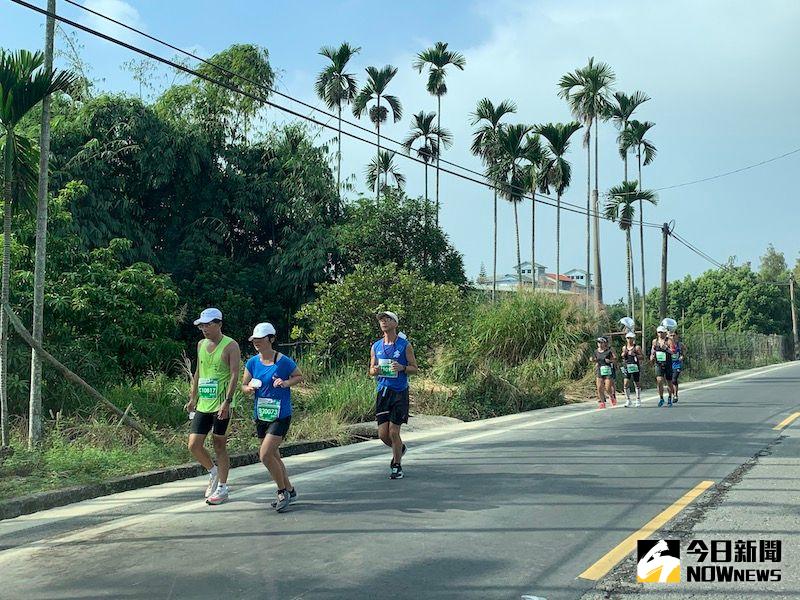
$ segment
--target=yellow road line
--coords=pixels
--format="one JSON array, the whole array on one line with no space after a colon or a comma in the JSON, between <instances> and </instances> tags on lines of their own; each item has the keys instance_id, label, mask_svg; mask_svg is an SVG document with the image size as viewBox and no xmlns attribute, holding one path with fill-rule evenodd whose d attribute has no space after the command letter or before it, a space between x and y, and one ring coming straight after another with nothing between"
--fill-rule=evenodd
<instances>
[{"instance_id":1,"label":"yellow road line","mask_svg":"<svg viewBox=\"0 0 800 600\"><path fill-rule=\"evenodd\" d=\"M604 576L625 557L636 549L637 540L648 538L710 487L714 485L714 481L703 481L655 517L640 529L629 536L606 554L589 568L579 575L579 578L596 581Z\"/></svg>"},{"instance_id":2,"label":"yellow road line","mask_svg":"<svg viewBox=\"0 0 800 600\"><path fill-rule=\"evenodd\" d=\"M800 411L792 414L778 424L773 429L777 431L783 429L789 425L800 416Z\"/></svg>"}]
</instances>

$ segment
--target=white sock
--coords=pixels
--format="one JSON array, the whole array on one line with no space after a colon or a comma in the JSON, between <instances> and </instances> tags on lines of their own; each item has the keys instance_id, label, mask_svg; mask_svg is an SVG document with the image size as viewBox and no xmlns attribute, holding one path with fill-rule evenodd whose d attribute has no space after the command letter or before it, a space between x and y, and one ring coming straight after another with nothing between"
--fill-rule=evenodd
<instances>
[{"instance_id":1,"label":"white sock","mask_svg":"<svg viewBox=\"0 0 800 600\"><path fill-rule=\"evenodd\" d=\"M210 469L208 471L210 475L216 475L218 471L218 467L215 465Z\"/></svg>"},{"instance_id":2,"label":"white sock","mask_svg":"<svg viewBox=\"0 0 800 600\"><path fill-rule=\"evenodd\" d=\"M638 386L636 389L636 396L637 400L640 400L641 396L641 390Z\"/></svg>"}]
</instances>

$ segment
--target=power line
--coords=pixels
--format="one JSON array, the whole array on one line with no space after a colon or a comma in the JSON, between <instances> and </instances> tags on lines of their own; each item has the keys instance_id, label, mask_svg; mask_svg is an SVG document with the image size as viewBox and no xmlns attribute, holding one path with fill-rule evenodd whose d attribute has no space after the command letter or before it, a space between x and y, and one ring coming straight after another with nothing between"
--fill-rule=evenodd
<instances>
[{"instance_id":1,"label":"power line","mask_svg":"<svg viewBox=\"0 0 800 600\"><path fill-rule=\"evenodd\" d=\"M233 92L250 98L299 118L315 124L321 127L338 131L334 126L271 101L266 97L253 94L227 82L222 81L133 45L124 41L62 16L48 11L23 0L10 0L14 3L67 24L73 27L147 57L155 61L166 65ZM500 190L494 184L484 181L447 169L440 168L441 171L462 179L481 185L490 189ZM547 206L558 207L554 200L539 194L534 200ZM342 133L352 138L370 145L377 147L377 143L354 134L343 130ZM562 210L586 216L587 212L582 207L562 206ZM426 165L424 160L405 154L400 154L405 158L419 164ZM613 220L598 212L588 211L589 216L595 216L608 221ZM645 222L644 226L655 228L661 228L659 224ZM533 200L532 196L521 194L524 198ZM550 201L544 201L543 197Z\"/></svg>"},{"instance_id":2,"label":"power line","mask_svg":"<svg viewBox=\"0 0 800 600\"><path fill-rule=\"evenodd\" d=\"M718 268L723 270L728 266L720 262L698 248L693 244L680 236L673 231L670 231L670 236L677 241L699 256L712 264Z\"/></svg>"}]
</instances>

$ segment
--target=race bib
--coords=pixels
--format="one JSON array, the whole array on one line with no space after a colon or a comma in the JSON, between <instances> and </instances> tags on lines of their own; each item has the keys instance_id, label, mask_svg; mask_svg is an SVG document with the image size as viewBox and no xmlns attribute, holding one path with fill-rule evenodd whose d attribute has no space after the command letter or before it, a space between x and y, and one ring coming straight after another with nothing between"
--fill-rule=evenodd
<instances>
[{"instance_id":1,"label":"race bib","mask_svg":"<svg viewBox=\"0 0 800 600\"><path fill-rule=\"evenodd\" d=\"M201 378L198 383L198 400L205 400L216 401L218 397L219 386L219 382L217 379Z\"/></svg>"},{"instance_id":2,"label":"race bib","mask_svg":"<svg viewBox=\"0 0 800 600\"><path fill-rule=\"evenodd\" d=\"M666 362L666 353L662 351L658 351L655 353L656 357L656 361L659 362Z\"/></svg>"},{"instance_id":3,"label":"race bib","mask_svg":"<svg viewBox=\"0 0 800 600\"><path fill-rule=\"evenodd\" d=\"M279 399L267 398L257 398L256 411L258 420L270 422L279 418L281 404Z\"/></svg>"},{"instance_id":4,"label":"race bib","mask_svg":"<svg viewBox=\"0 0 800 600\"><path fill-rule=\"evenodd\" d=\"M639 367L638 365L634 363L626 364L626 368L629 373L635 373L639 372Z\"/></svg>"},{"instance_id":5,"label":"race bib","mask_svg":"<svg viewBox=\"0 0 800 600\"><path fill-rule=\"evenodd\" d=\"M392 367L392 359L378 359L379 372L381 377L392 378L397 378L398 374Z\"/></svg>"},{"instance_id":6,"label":"race bib","mask_svg":"<svg viewBox=\"0 0 800 600\"><path fill-rule=\"evenodd\" d=\"M680 362L681 360L681 355L679 354L673 354L672 359L676 362Z\"/></svg>"},{"instance_id":7,"label":"race bib","mask_svg":"<svg viewBox=\"0 0 800 600\"><path fill-rule=\"evenodd\" d=\"M610 376L612 372L612 370L611 366L607 365L603 365L601 366L600 367L600 375L603 376Z\"/></svg>"}]
</instances>

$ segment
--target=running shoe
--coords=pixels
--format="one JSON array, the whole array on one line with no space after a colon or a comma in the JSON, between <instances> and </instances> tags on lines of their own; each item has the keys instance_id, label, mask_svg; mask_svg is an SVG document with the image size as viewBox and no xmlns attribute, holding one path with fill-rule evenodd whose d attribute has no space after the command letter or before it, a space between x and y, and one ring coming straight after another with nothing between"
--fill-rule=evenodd
<instances>
[{"instance_id":1,"label":"running shoe","mask_svg":"<svg viewBox=\"0 0 800 600\"><path fill-rule=\"evenodd\" d=\"M275 508L276 512L281 512L285 511L288 507L290 503L289 494L284 490L280 490L277 494L277 500L275 504Z\"/></svg>"},{"instance_id":2,"label":"running shoe","mask_svg":"<svg viewBox=\"0 0 800 600\"><path fill-rule=\"evenodd\" d=\"M218 475L218 471L215 469L210 472L209 478L209 482L205 492L205 498L209 498L215 491L219 481Z\"/></svg>"},{"instance_id":3,"label":"running shoe","mask_svg":"<svg viewBox=\"0 0 800 600\"><path fill-rule=\"evenodd\" d=\"M634 404L634 407L639 408L642 406L641 401L637 399Z\"/></svg>"},{"instance_id":4,"label":"running shoe","mask_svg":"<svg viewBox=\"0 0 800 600\"><path fill-rule=\"evenodd\" d=\"M678 398L677 394L676 394L673 399L673 403L678 403Z\"/></svg>"},{"instance_id":5,"label":"running shoe","mask_svg":"<svg viewBox=\"0 0 800 600\"><path fill-rule=\"evenodd\" d=\"M603 409L606 408L606 403L604 402L599 402L599 408Z\"/></svg>"},{"instance_id":6,"label":"running shoe","mask_svg":"<svg viewBox=\"0 0 800 600\"><path fill-rule=\"evenodd\" d=\"M617 404L616 396L612 396L611 399L611 404L612 406L616 406Z\"/></svg>"},{"instance_id":7,"label":"running shoe","mask_svg":"<svg viewBox=\"0 0 800 600\"><path fill-rule=\"evenodd\" d=\"M660 398L658 405L659 407L663 407L665 402L663 398L664 397Z\"/></svg>"},{"instance_id":8,"label":"running shoe","mask_svg":"<svg viewBox=\"0 0 800 600\"><path fill-rule=\"evenodd\" d=\"M214 491L206 500L207 504L212 505L218 505L223 503L229 499L229 490L227 485L221 483L216 486L216 488Z\"/></svg>"},{"instance_id":9,"label":"running shoe","mask_svg":"<svg viewBox=\"0 0 800 600\"><path fill-rule=\"evenodd\" d=\"M629 399L627 399L625 404L624 405L625 408L628 408L632 406L632 401Z\"/></svg>"},{"instance_id":10,"label":"running shoe","mask_svg":"<svg viewBox=\"0 0 800 600\"><path fill-rule=\"evenodd\" d=\"M297 500L297 493L296 488L294 488L289 492L289 502L290 504ZM276 508L278 503L277 500L271 503L272 508Z\"/></svg>"},{"instance_id":11,"label":"running shoe","mask_svg":"<svg viewBox=\"0 0 800 600\"><path fill-rule=\"evenodd\" d=\"M392 479L401 479L404 477L402 468L400 464L395 464L391 466L391 472L389 478Z\"/></svg>"},{"instance_id":12,"label":"running shoe","mask_svg":"<svg viewBox=\"0 0 800 600\"><path fill-rule=\"evenodd\" d=\"M673 405L673 401L672 397L669 397L668 400L668 407L672 407Z\"/></svg>"}]
</instances>

